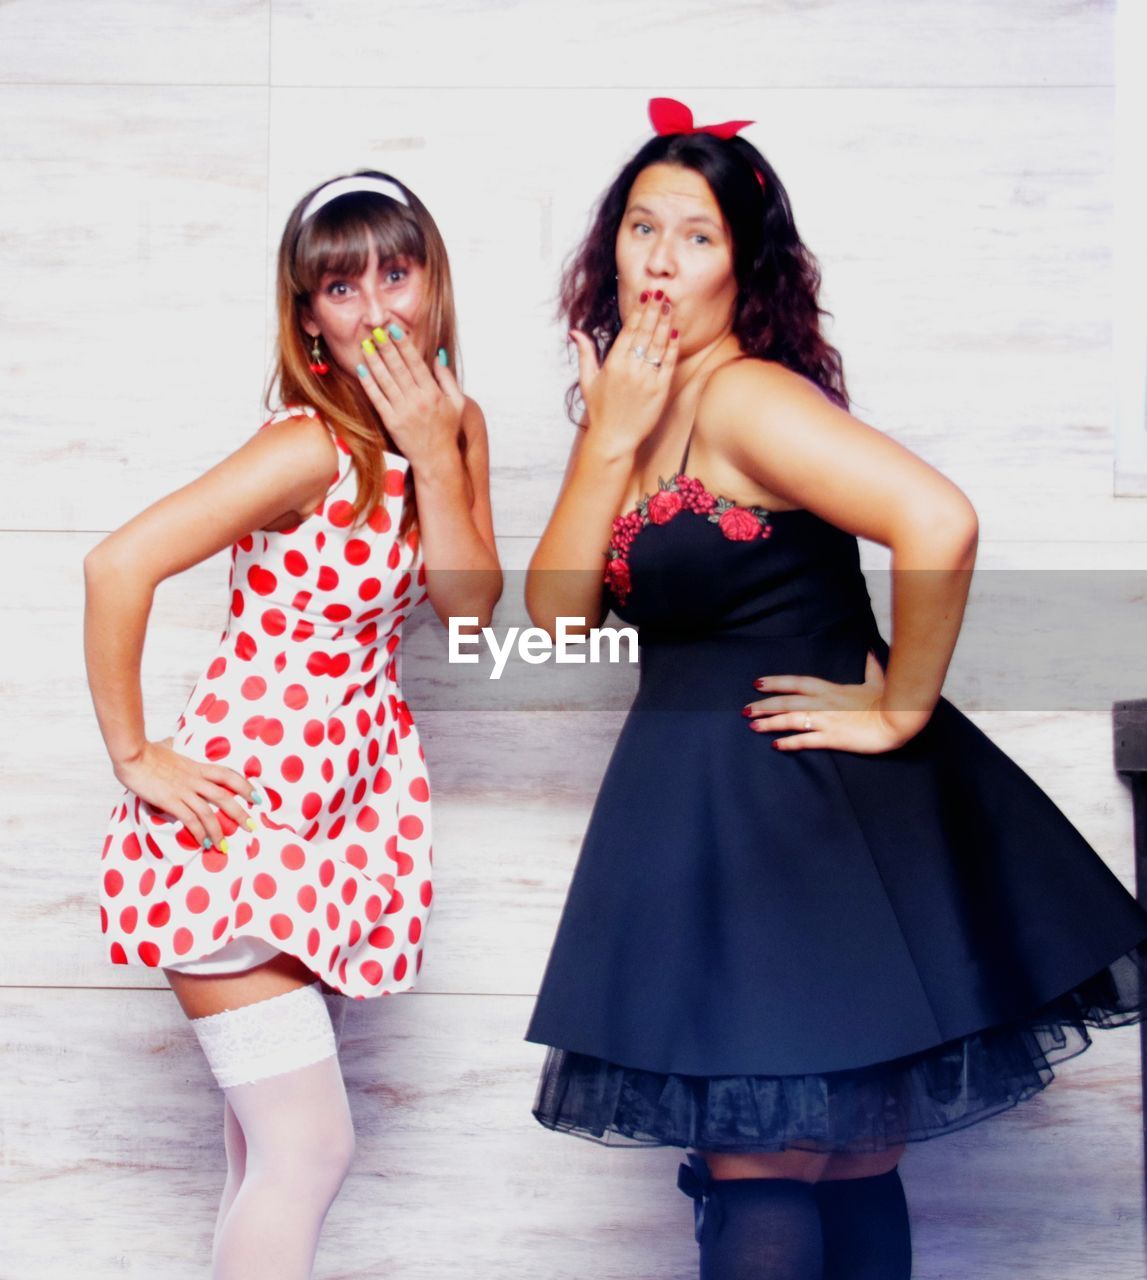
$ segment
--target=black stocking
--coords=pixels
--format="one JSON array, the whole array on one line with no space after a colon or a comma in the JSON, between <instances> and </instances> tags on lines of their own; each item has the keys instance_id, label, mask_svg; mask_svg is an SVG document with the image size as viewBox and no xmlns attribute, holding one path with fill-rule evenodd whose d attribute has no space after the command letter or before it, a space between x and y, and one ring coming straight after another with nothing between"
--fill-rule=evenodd
<instances>
[{"instance_id":1,"label":"black stocking","mask_svg":"<svg viewBox=\"0 0 1147 1280\"><path fill-rule=\"evenodd\" d=\"M825 1180L814 1185L822 1221L825 1261L824 1280L909 1280L911 1273L911 1247L908 1211L898 1170L894 1168L884 1174L860 1178Z\"/></svg>"},{"instance_id":2,"label":"black stocking","mask_svg":"<svg viewBox=\"0 0 1147 1280\"><path fill-rule=\"evenodd\" d=\"M822 1243L820 1217L813 1184L798 1180L775 1178L729 1179L713 1180L703 1158L690 1154L687 1165L680 1166L677 1185L695 1200L695 1233L700 1246L700 1280L823 1280Z\"/></svg>"}]
</instances>

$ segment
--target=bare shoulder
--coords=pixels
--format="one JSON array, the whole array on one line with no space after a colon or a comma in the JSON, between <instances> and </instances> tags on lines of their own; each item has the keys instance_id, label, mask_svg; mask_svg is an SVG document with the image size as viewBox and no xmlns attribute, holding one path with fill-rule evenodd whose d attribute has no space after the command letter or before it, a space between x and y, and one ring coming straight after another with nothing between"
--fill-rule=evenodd
<instances>
[{"instance_id":1,"label":"bare shoulder","mask_svg":"<svg viewBox=\"0 0 1147 1280\"><path fill-rule=\"evenodd\" d=\"M709 376L699 398L697 413L698 425L712 438L728 433L735 434L747 425L756 431L770 423L778 428L791 419L789 411L827 407L842 412L821 388L810 379L777 362L744 356L722 365Z\"/></svg>"},{"instance_id":2,"label":"bare shoulder","mask_svg":"<svg viewBox=\"0 0 1147 1280\"><path fill-rule=\"evenodd\" d=\"M314 473L316 477L330 474L338 465L338 450L332 430L318 417L300 411L289 416L269 419L253 436L248 445L270 463L287 462L303 471Z\"/></svg>"}]
</instances>

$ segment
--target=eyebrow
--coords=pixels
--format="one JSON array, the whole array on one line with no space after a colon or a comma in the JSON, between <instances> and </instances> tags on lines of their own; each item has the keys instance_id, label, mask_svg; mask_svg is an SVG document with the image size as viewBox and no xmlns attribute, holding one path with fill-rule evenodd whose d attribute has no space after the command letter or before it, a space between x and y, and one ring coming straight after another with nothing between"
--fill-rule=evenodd
<instances>
[{"instance_id":1,"label":"eyebrow","mask_svg":"<svg viewBox=\"0 0 1147 1280\"><path fill-rule=\"evenodd\" d=\"M720 224L707 215L694 215L682 220L688 223L694 223L703 222L708 224L721 231ZM643 205L638 204L629 207L628 212L630 214L639 212L655 216L654 211Z\"/></svg>"}]
</instances>

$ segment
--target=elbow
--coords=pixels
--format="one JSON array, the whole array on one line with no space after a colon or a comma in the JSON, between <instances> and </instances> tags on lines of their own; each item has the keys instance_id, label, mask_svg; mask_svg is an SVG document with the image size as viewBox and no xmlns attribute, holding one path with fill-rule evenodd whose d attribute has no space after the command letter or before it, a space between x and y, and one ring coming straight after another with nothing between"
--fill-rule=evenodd
<instances>
[{"instance_id":1,"label":"elbow","mask_svg":"<svg viewBox=\"0 0 1147 1280\"><path fill-rule=\"evenodd\" d=\"M979 536L979 523L975 509L963 493L957 490L951 498L942 504L932 504L913 513L904 526L903 544L918 550L926 549L928 556L939 564L968 568L974 562Z\"/></svg>"}]
</instances>

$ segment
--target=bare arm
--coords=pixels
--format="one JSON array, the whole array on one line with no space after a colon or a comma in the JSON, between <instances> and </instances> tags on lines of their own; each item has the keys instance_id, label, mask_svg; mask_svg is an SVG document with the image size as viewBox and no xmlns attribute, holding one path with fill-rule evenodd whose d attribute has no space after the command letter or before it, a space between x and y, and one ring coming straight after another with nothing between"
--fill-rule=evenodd
<instances>
[{"instance_id":1,"label":"bare arm","mask_svg":"<svg viewBox=\"0 0 1147 1280\"><path fill-rule=\"evenodd\" d=\"M241 823L248 817L230 794L235 790L249 800L253 789L237 771L196 763L195 777L204 780L201 794L189 795L193 780L175 753L147 742L139 674L147 624L157 583L209 558L245 535L290 512L302 512L321 498L337 469L337 452L326 427L310 418L295 418L266 426L238 450L191 483L154 504L98 543L84 559L85 588L84 645L89 684L99 725L118 780L185 823L202 840L205 831L216 844L222 833L204 800L209 799Z\"/></svg>"},{"instance_id":2,"label":"bare arm","mask_svg":"<svg viewBox=\"0 0 1147 1280\"><path fill-rule=\"evenodd\" d=\"M742 360L715 373L702 399L706 435L741 470L763 487L847 531L891 548L893 581L893 638L881 702L883 709L914 734L927 721L939 697L961 625L975 559L979 527L974 510L962 491L933 467L879 431L836 406L813 383L776 364Z\"/></svg>"},{"instance_id":3,"label":"bare arm","mask_svg":"<svg viewBox=\"0 0 1147 1280\"><path fill-rule=\"evenodd\" d=\"M613 524L632 473L637 447L655 425L666 403L679 350L668 307L649 296L631 312L600 369L593 345L584 334L574 333L579 355L579 379L587 411L584 431L577 434L554 511L532 558L527 576L526 603L532 621L554 636L558 617L584 618L587 627L599 625L605 615L602 588L605 559ZM632 349L638 342L659 365L634 357Z\"/></svg>"},{"instance_id":4,"label":"bare arm","mask_svg":"<svg viewBox=\"0 0 1147 1280\"><path fill-rule=\"evenodd\" d=\"M478 617L478 626L487 626L502 591L503 579L495 544L489 488L489 447L484 417L478 405L467 397L461 420L467 446L464 459L454 444L414 466L419 526L427 577L427 593L438 617L447 625L451 617Z\"/></svg>"}]
</instances>

